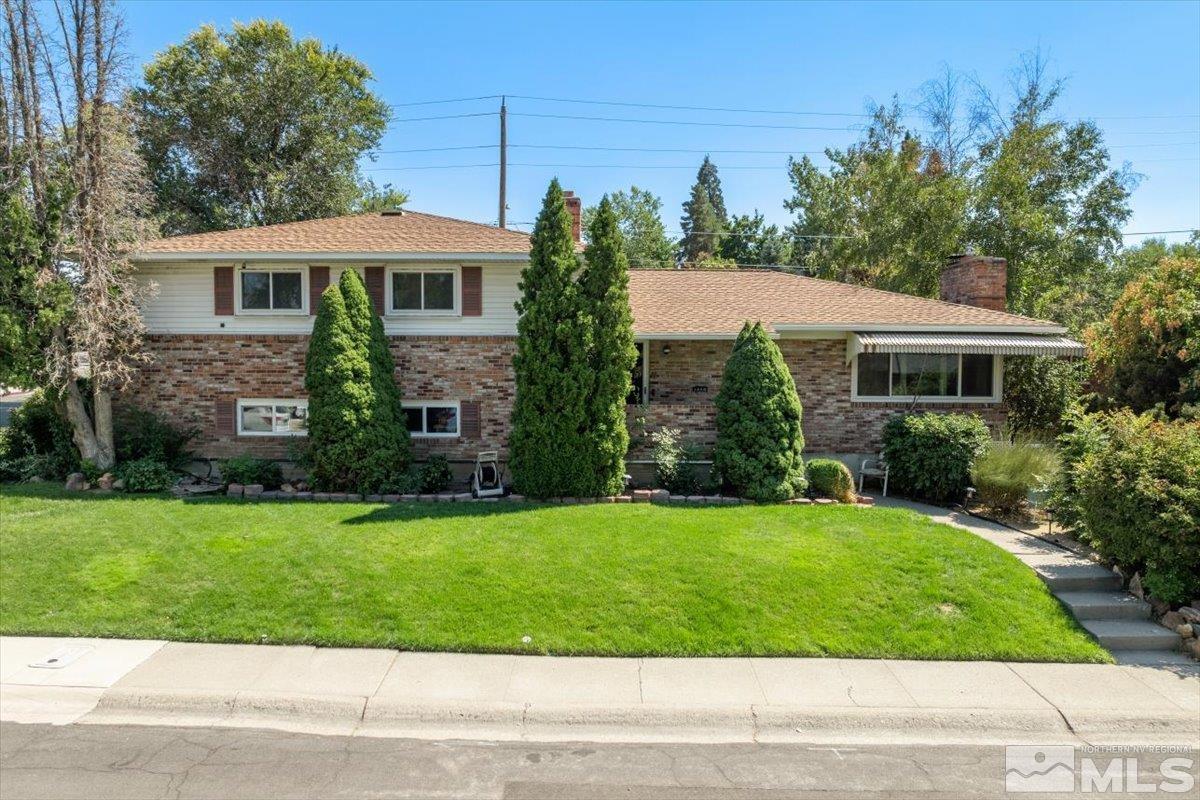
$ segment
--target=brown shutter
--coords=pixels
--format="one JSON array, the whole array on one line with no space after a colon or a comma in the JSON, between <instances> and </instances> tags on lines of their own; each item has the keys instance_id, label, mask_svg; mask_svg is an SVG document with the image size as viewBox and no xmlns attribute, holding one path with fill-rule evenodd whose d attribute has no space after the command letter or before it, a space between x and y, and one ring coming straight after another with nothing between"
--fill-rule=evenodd
<instances>
[{"instance_id":1,"label":"brown shutter","mask_svg":"<svg viewBox=\"0 0 1200 800\"><path fill-rule=\"evenodd\" d=\"M328 266L314 266L309 268L309 311L310 315L316 315L319 307L322 294L329 284L330 271Z\"/></svg>"},{"instance_id":2,"label":"brown shutter","mask_svg":"<svg viewBox=\"0 0 1200 800\"><path fill-rule=\"evenodd\" d=\"M217 435L236 435L236 400L231 398L221 398L216 400L214 404L215 427Z\"/></svg>"},{"instance_id":3,"label":"brown shutter","mask_svg":"<svg viewBox=\"0 0 1200 800\"><path fill-rule=\"evenodd\" d=\"M482 268L478 266L470 266L461 268L462 294L461 312L463 316L482 316Z\"/></svg>"},{"instance_id":4,"label":"brown shutter","mask_svg":"<svg viewBox=\"0 0 1200 800\"><path fill-rule=\"evenodd\" d=\"M481 422L480 403L477 401L463 401L460 403L461 415L461 434L463 438L477 439L481 439Z\"/></svg>"},{"instance_id":5,"label":"brown shutter","mask_svg":"<svg viewBox=\"0 0 1200 800\"><path fill-rule=\"evenodd\" d=\"M229 266L214 267L213 273L214 279L214 315L221 316L234 315L234 300L233 267Z\"/></svg>"},{"instance_id":6,"label":"brown shutter","mask_svg":"<svg viewBox=\"0 0 1200 800\"><path fill-rule=\"evenodd\" d=\"M367 266L365 270L365 285L376 314L384 315L384 268L380 266Z\"/></svg>"}]
</instances>

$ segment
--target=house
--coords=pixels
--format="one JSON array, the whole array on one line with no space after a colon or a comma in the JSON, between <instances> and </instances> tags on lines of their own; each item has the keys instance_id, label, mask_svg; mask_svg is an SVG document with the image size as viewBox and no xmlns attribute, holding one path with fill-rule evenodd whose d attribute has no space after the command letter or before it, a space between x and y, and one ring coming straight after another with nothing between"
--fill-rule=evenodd
<instances>
[{"instance_id":1,"label":"house","mask_svg":"<svg viewBox=\"0 0 1200 800\"><path fill-rule=\"evenodd\" d=\"M157 284L143 309L152 359L124 400L202 429L196 452L206 459L246 453L285 460L305 430L304 360L320 292L346 269L359 270L390 339L418 458L438 453L466 462L483 449L504 450L515 391L513 369L519 275L528 258L529 238L524 233L412 211L385 212L168 238L152 242L134 257L140 280ZM977 412L994 428L1005 423L1002 391L1005 356L1030 354L1081 355L1083 350L1054 323L1004 313L1006 273L1004 260L966 254L952 258L943 275L939 301L770 271L633 270L630 277L630 297L639 354L631 396L631 428L679 427L687 439L707 448L716 441L714 401L727 355L744 320L761 320L776 337L803 403L806 452L853 458L878 451L884 420L905 409ZM644 437L634 436L631 463L648 458ZM580 199L569 195L567 204L578 220Z\"/></svg>"}]
</instances>

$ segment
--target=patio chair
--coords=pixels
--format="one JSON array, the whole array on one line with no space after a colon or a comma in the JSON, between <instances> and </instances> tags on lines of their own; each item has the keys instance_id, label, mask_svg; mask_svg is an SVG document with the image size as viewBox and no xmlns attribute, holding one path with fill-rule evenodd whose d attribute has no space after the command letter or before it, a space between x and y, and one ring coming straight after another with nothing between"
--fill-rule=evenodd
<instances>
[{"instance_id":1,"label":"patio chair","mask_svg":"<svg viewBox=\"0 0 1200 800\"><path fill-rule=\"evenodd\" d=\"M864 459L860 467L859 484L858 490L860 494L863 492L863 486L865 478L869 477L881 479L882 485L882 495L886 497L887 495L889 475L889 468L881 453L874 458L868 458Z\"/></svg>"}]
</instances>

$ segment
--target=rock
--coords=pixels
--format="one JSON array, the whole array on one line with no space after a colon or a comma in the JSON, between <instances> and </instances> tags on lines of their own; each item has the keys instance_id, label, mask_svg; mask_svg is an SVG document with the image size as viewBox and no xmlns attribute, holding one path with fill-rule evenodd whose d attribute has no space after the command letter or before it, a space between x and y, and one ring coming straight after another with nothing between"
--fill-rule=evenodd
<instances>
[{"instance_id":1,"label":"rock","mask_svg":"<svg viewBox=\"0 0 1200 800\"><path fill-rule=\"evenodd\" d=\"M306 491L297 491L295 494L295 499L302 501L310 501L314 499L313 493Z\"/></svg>"},{"instance_id":2,"label":"rock","mask_svg":"<svg viewBox=\"0 0 1200 800\"><path fill-rule=\"evenodd\" d=\"M632 502L632 498L630 494L617 495L614 502L621 503L628 503Z\"/></svg>"},{"instance_id":3,"label":"rock","mask_svg":"<svg viewBox=\"0 0 1200 800\"><path fill-rule=\"evenodd\" d=\"M264 491L263 485L259 484L244 485L244 497L257 497L262 495Z\"/></svg>"},{"instance_id":4,"label":"rock","mask_svg":"<svg viewBox=\"0 0 1200 800\"><path fill-rule=\"evenodd\" d=\"M704 497L699 495L690 495L685 498L687 503L692 504L704 504Z\"/></svg>"},{"instance_id":5,"label":"rock","mask_svg":"<svg viewBox=\"0 0 1200 800\"><path fill-rule=\"evenodd\" d=\"M197 483L197 479L194 475L186 474L178 481L178 485L185 486L190 486Z\"/></svg>"},{"instance_id":6,"label":"rock","mask_svg":"<svg viewBox=\"0 0 1200 800\"><path fill-rule=\"evenodd\" d=\"M1162 626L1171 630L1175 630L1179 626L1186 623L1186 619L1178 612L1170 611L1165 614L1160 618L1159 622Z\"/></svg>"},{"instance_id":7,"label":"rock","mask_svg":"<svg viewBox=\"0 0 1200 800\"><path fill-rule=\"evenodd\" d=\"M437 500L437 496L433 494L421 494L416 497L421 502L433 502Z\"/></svg>"},{"instance_id":8,"label":"rock","mask_svg":"<svg viewBox=\"0 0 1200 800\"><path fill-rule=\"evenodd\" d=\"M461 492L453 495L454 502L467 502L473 500L473 495L469 492Z\"/></svg>"},{"instance_id":9,"label":"rock","mask_svg":"<svg viewBox=\"0 0 1200 800\"><path fill-rule=\"evenodd\" d=\"M359 502L363 501L364 495L360 493L348 493L344 499L348 502Z\"/></svg>"},{"instance_id":10,"label":"rock","mask_svg":"<svg viewBox=\"0 0 1200 800\"><path fill-rule=\"evenodd\" d=\"M1159 617L1171 610L1168 603L1156 597L1148 596L1145 599L1150 605L1152 612L1155 617Z\"/></svg>"},{"instance_id":11,"label":"rock","mask_svg":"<svg viewBox=\"0 0 1200 800\"><path fill-rule=\"evenodd\" d=\"M97 488L104 490L110 490L113 488L113 484L115 480L115 476L110 472L106 472L97 479Z\"/></svg>"},{"instance_id":12,"label":"rock","mask_svg":"<svg viewBox=\"0 0 1200 800\"><path fill-rule=\"evenodd\" d=\"M414 502L419 499L419 495L412 493L408 493L404 494L401 494L399 498L400 502Z\"/></svg>"},{"instance_id":13,"label":"rock","mask_svg":"<svg viewBox=\"0 0 1200 800\"><path fill-rule=\"evenodd\" d=\"M714 505L722 503L722 499L720 495L711 495L705 496L704 503L708 504Z\"/></svg>"},{"instance_id":14,"label":"rock","mask_svg":"<svg viewBox=\"0 0 1200 800\"><path fill-rule=\"evenodd\" d=\"M240 484L230 483L227 488L226 492L229 497L239 497L243 496L244 486Z\"/></svg>"},{"instance_id":15,"label":"rock","mask_svg":"<svg viewBox=\"0 0 1200 800\"><path fill-rule=\"evenodd\" d=\"M858 496L856 499L856 503L860 505L868 506L872 506L876 503L873 497L865 496Z\"/></svg>"},{"instance_id":16,"label":"rock","mask_svg":"<svg viewBox=\"0 0 1200 800\"><path fill-rule=\"evenodd\" d=\"M687 501L687 497L683 495L669 495L669 502L672 504L682 504Z\"/></svg>"},{"instance_id":17,"label":"rock","mask_svg":"<svg viewBox=\"0 0 1200 800\"><path fill-rule=\"evenodd\" d=\"M1194 607L1188 606L1183 606L1178 609L1178 613L1188 622L1192 624L1200 624L1200 610Z\"/></svg>"},{"instance_id":18,"label":"rock","mask_svg":"<svg viewBox=\"0 0 1200 800\"><path fill-rule=\"evenodd\" d=\"M111 488L116 491L123 491L126 487L126 483L123 479L117 478L119 479L114 480Z\"/></svg>"},{"instance_id":19,"label":"rock","mask_svg":"<svg viewBox=\"0 0 1200 800\"><path fill-rule=\"evenodd\" d=\"M665 503L669 502L670 494L668 490L664 489L655 489L650 491L649 501L655 503Z\"/></svg>"},{"instance_id":20,"label":"rock","mask_svg":"<svg viewBox=\"0 0 1200 800\"><path fill-rule=\"evenodd\" d=\"M650 502L652 498L652 493L650 490L640 489L632 491L632 502L639 503Z\"/></svg>"},{"instance_id":21,"label":"rock","mask_svg":"<svg viewBox=\"0 0 1200 800\"><path fill-rule=\"evenodd\" d=\"M454 493L444 492L436 495L436 502L453 502L454 498Z\"/></svg>"},{"instance_id":22,"label":"rock","mask_svg":"<svg viewBox=\"0 0 1200 800\"><path fill-rule=\"evenodd\" d=\"M523 502L527 499L522 495L513 493L508 495L507 498L509 501L516 502Z\"/></svg>"},{"instance_id":23,"label":"rock","mask_svg":"<svg viewBox=\"0 0 1200 800\"><path fill-rule=\"evenodd\" d=\"M837 502L830 498L816 498L813 502L819 505L827 505L834 504Z\"/></svg>"},{"instance_id":24,"label":"rock","mask_svg":"<svg viewBox=\"0 0 1200 800\"><path fill-rule=\"evenodd\" d=\"M81 491L87 489L87 483L82 473L75 472L68 475L64 488L68 491Z\"/></svg>"},{"instance_id":25,"label":"rock","mask_svg":"<svg viewBox=\"0 0 1200 800\"><path fill-rule=\"evenodd\" d=\"M298 491L296 487L292 483L284 482L280 487L280 491L290 494Z\"/></svg>"},{"instance_id":26,"label":"rock","mask_svg":"<svg viewBox=\"0 0 1200 800\"><path fill-rule=\"evenodd\" d=\"M1135 572L1129 582L1128 589L1129 592L1140 599L1144 598L1145 594L1140 575L1139 573Z\"/></svg>"},{"instance_id":27,"label":"rock","mask_svg":"<svg viewBox=\"0 0 1200 800\"><path fill-rule=\"evenodd\" d=\"M307 492L312 490L308 482L304 481L297 481L294 485L297 492Z\"/></svg>"},{"instance_id":28,"label":"rock","mask_svg":"<svg viewBox=\"0 0 1200 800\"><path fill-rule=\"evenodd\" d=\"M1193 625L1188 623L1184 623L1176 627L1175 630L1180 636L1186 639L1189 639L1195 636L1195 629Z\"/></svg>"},{"instance_id":29,"label":"rock","mask_svg":"<svg viewBox=\"0 0 1200 800\"><path fill-rule=\"evenodd\" d=\"M1200 660L1200 638L1192 638L1185 641L1183 648L1185 652L1195 659Z\"/></svg>"}]
</instances>

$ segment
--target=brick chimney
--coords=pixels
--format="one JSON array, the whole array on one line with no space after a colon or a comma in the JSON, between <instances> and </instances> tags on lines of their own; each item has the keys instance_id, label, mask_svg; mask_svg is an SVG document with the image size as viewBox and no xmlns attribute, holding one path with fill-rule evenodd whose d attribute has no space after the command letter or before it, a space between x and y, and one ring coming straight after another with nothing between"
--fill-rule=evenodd
<instances>
[{"instance_id":1,"label":"brick chimney","mask_svg":"<svg viewBox=\"0 0 1200 800\"><path fill-rule=\"evenodd\" d=\"M957 254L949 257L939 279L940 299L944 301L1001 311L1006 311L1007 263L1004 258L970 254Z\"/></svg>"},{"instance_id":2,"label":"brick chimney","mask_svg":"<svg viewBox=\"0 0 1200 800\"><path fill-rule=\"evenodd\" d=\"M564 197L567 208L572 217L572 237L577 244L581 241L581 225L582 203L581 198L575 196L574 191L564 191Z\"/></svg>"}]
</instances>

